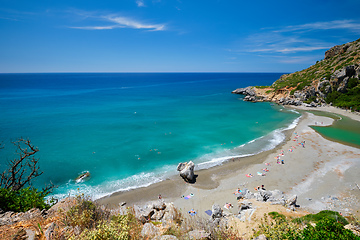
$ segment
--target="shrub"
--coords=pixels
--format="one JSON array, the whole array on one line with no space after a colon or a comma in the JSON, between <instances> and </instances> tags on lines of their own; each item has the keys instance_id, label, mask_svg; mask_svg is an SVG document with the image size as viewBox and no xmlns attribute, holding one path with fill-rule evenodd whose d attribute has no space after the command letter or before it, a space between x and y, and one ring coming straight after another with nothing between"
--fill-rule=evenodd
<instances>
[{"instance_id":1,"label":"shrub","mask_svg":"<svg viewBox=\"0 0 360 240\"><path fill-rule=\"evenodd\" d=\"M94 229L90 230L86 229L78 236L74 236L69 239L73 240L77 239L86 240L125 240L130 239L129 230L128 220L128 216L127 215L123 215L121 216L117 216L117 220L115 221L113 220L109 222L103 221L100 222Z\"/></svg>"},{"instance_id":2,"label":"shrub","mask_svg":"<svg viewBox=\"0 0 360 240\"><path fill-rule=\"evenodd\" d=\"M271 221L267 220L263 220L265 221L260 225L258 230L255 234L254 236L258 236L262 234L264 234L265 235L267 239L301 239L301 230L297 224L293 222L289 221L286 220L285 216L276 212L268 213L271 218L275 215L275 219ZM265 219L267 219L266 213L265 215Z\"/></svg>"},{"instance_id":3,"label":"shrub","mask_svg":"<svg viewBox=\"0 0 360 240\"><path fill-rule=\"evenodd\" d=\"M96 222L100 220L107 215L108 215L108 213L102 210L97 206L89 199L86 199L83 195L81 195L76 198L77 202L75 206L71 207L69 211L66 213L67 217L68 224L72 226L78 226L82 229L95 227L96 223Z\"/></svg>"},{"instance_id":4,"label":"shrub","mask_svg":"<svg viewBox=\"0 0 360 240\"><path fill-rule=\"evenodd\" d=\"M299 220L306 223L311 222L317 222L325 218L332 219L339 222L344 225L348 224L348 221L342 216L337 212L328 210L323 210L316 214L309 214L305 216L298 219ZM295 219L294 221L296 221Z\"/></svg>"},{"instance_id":5,"label":"shrub","mask_svg":"<svg viewBox=\"0 0 360 240\"><path fill-rule=\"evenodd\" d=\"M355 87L359 84L359 79L355 78L350 78L348 82L348 88L351 89Z\"/></svg>"},{"instance_id":6,"label":"shrub","mask_svg":"<svg viewBox=\"0 0 360 240\"><path fill-rule=\"evenodd\" d=\"M268 214L272 219L276 219L281 218L279 219L285 220L286 219L285 215L281 214L277 212L269 212Z\"/></svg>"},{"instance_id":7,"label":"shrub","mask_svg":"<svg viewBox=\"0 0 360 240\"><path fill-rule=\"evenodd\" d=\"M337 222L335 219L325 217L317 222L316 226L314 228L312 225L308 224L306 228L302 231L303 239L321 240L319 239L329 239L350 240L355 239L359 240L360 238L355 235L349 230L344 228L342 224Z\"/></svg>"},{"instance_id":8,"label":"shrub","mask_svg":"<svg viewBox=\"0 0 360 240\"><path fill-rule=\"evenodd\" d=\"M28 187L15 191L8 189L0 188L0 208L5 211L24 212L29 210L33 208L37 208L41 210L44 209L49 209L50 205L46 203L44 199L47 194L43 191L39 191L35 188Z\"/></svg>"}]
</instances>

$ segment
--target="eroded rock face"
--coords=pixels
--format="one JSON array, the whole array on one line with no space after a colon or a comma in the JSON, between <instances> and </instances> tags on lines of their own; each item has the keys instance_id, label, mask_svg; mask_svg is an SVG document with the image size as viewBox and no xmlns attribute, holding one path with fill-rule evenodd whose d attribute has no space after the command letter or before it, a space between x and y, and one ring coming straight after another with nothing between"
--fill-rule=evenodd
<instances>
[{"instance_id":1,"label":"eroded rock face","mask_svg":"<svg viewBox=\"0 0 360 240\"><path fill-rule=\"evenodd\" d=\"M195 180L195 176L194 171L195 165L191 160L190 162L180 163L179 164L176 170L180 172L180 175L185 181L190 182L194 182Z\"/></svg>"}]
</instances>

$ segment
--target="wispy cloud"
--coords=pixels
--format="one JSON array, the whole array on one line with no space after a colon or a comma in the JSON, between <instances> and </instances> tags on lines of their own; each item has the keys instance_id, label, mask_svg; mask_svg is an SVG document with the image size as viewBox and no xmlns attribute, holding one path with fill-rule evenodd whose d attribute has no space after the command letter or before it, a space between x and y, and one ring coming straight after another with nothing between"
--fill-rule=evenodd
<instances>
[{"instance_id":1,"label":"wispy cloud","mask_svg":"<svg viewBox=\"0 0 360 240\"><path fill-rule=\"evenodd\" d=\"M297 25L291 25L279 27L265 28L259 30L256 34L252 34L238 41L235 46L228 51L234 54L245 54L263 58L267 58L272 61L290 64L307 63L311 64L315 60L321 59L325 51L338 44L344 42L344 39L350 39L358 38L360 31L360 22L353 20L333 20L335 21L306 23Z\"/></svg>"},{"instance_id":2,"label":"wispy cloud","mask_svg":"<svg viewBox=\"0 0 360 240\"><path fill-rule=\"evenodd\" d=\"M239 44L240 47L235 52L260 53L267 53L271 54L273 53L290 55L288 54L299 54L307 52L311 52L328 49L335 45L339 40L340 36L344 36L340 32L344 33L346 32L351 35L355 35L356 31L360 31L360 23L353 20L335 20L337 21L321 22L309 23L298 25L292 25L283 27L268 29L261 29L258 33L250 35L242 40ZM332 30L337 30L336 34L328 34ZM330 37L325 37L327 33Z\"/></svg>"},{"instance_id":3,"label":"wispy cloud","mask_svg":"<svg viewBox=\"0 0 360 240\"><path fill-rule=\"evenodd\" d=\"M144 0L136 0L136 3L138 7L145 7L145 5Z\"/></svg>"},{"instance_id":4,"label":"wispy cloud","mask_svg":"<svg viewBox=\"0 0 360 240\"><path fill-rule=\"evenodd\" d=\"M287 26L287 27L277 30L277 32L287 32L304 31L323 30L342 29L346 29L352 31L359 32L360 30L360 23L356 22L353 20L333 20L335 21L321 22L310 23L299 25Z\"/></svg>"},{"instance_id":5,"label":"wispy cloud","mask_svg":"<svg viewBox=\"0 0 360 240\"><path fill-rule=\"evenodd\" d=\"M141 29L151 31L162 31L166 30L166 25L164 24L153 24L147 23L144 21L134 20L133 18L116 15L112 14L106 15L99 15L91 13L81 12L77 13L78 15L83 17L84 20L88 19L93 20L98 20L102 22L106 22L109 24L102 25L96 24L98 25L84 26L73 26L68 28L90 30L107 30L120 28L124 28Z\"/></svg>"}]
</instances>

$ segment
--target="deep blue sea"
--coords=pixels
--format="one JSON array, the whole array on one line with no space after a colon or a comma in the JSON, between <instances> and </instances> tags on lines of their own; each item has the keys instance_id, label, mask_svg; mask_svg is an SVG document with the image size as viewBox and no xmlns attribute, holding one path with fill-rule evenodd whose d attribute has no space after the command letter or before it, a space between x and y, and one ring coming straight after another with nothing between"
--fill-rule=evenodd
<instances>
[{"instance_id":1,"label":"deep blue sea","mask_svg":"<svg viewBox=\"0 0 360 240\"><path fill-rule=\"evenodd\" d=\"M40 160L40 168L45 173L36 179L35 186L40 188L50 181L59 186L52 195L61 198L69 194L85 193L95 199L117 191L122 191L149 185L177 174L176 167L179 162L194 161L197 170L219 165L235 156L248 156L274 147L284 140L283 130L294 126L300 115L294 111L288 111L279 106L268 103L251 103L242 101L242 96L230 93L234 89L251 85L270 85L282 75L281 73L62 73L54 74L0 74L0 141L5 147L0 152L0 170L4 171L8 160L16 157L11 142L20 137L28 138L40 150L36 155ZM88 180L78 183L74 179L85 171L89 171L92 175Z\"/></svg>"}]
</instances>

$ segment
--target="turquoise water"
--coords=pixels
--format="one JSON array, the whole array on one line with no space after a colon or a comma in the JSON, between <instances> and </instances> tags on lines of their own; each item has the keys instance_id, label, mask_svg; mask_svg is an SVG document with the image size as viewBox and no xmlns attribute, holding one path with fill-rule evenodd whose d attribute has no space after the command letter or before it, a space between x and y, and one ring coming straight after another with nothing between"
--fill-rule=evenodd
<instances>
[{"instance_id":1,"label":"turquoise water","mask_svg":"<svg viewBox=\"0 0 360 240\"><path fill-rule=\"evenodd\" d=\"M242 101L242 96L231 94L232 90L250 85L268 85L279 78L282 74L226 73L202 73L86 74L0 74L0 104L1 108L0 127L1 140L6 148L0 151L0 170L5 169L7 160L13 158L14 149L10 142L22 136L30 139L40 150L36 156L40 158L41 170L45 172L37 179L35 186L42 187L44 183L51 181L59 186L53 194L58 197L81 192L96 198L115 192L127 190L161 181L177 173L176 168L178 163L192 160L196 165L196 169L203 169L218 165L234 156L247 156L275 147L284 139L283 129L295 126L299 114L268 103L251 103ZM91 177L86 181L77 183L73 180L84 171L90 171Z\"/></svg>"}]
</instances>

